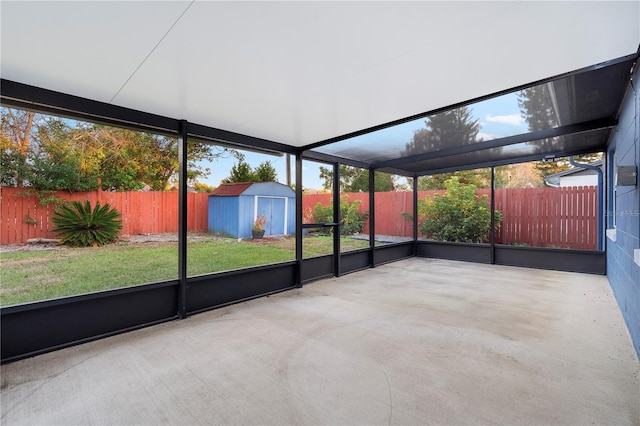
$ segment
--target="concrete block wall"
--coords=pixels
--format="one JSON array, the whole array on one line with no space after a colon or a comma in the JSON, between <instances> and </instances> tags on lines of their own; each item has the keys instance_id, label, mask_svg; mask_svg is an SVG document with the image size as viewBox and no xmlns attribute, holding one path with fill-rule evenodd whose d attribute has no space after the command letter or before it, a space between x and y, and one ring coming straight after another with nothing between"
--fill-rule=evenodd
<instances>
[{"instance_id":1,"label":"concrete block wall","mask_svg":"<svg viewBox=\"0 0 640 426\"><path fill-rule=\"evenodd\" d=\"M625 98L619 119L619 123L609 143L608 155L612 160L615 152L615 159L609 162L609 169L608 193L611 197L608 204L608 228L615 231L608 231L606 242L608 279L630 333L636 352L640 358L640 265L634 261L634 254L638 256L636 250L640 250L640 186L617 186L614 194L613 168L619 166L640 166L640 97L638 92L640 88L640 73L637 66L633 78L633 84L629 89Z\"/></svg>"}]
</instances>

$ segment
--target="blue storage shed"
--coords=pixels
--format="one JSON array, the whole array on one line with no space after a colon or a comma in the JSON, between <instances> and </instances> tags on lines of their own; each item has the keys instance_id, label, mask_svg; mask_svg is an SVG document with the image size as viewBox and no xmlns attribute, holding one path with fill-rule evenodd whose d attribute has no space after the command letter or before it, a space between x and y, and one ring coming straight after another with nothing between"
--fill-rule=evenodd
<instances>
[{"instance_id":1,"label":"blue storage shed","mask_svg":"<svg viewBox=\"0 0 640 426\"><path fill-rule=\"evenodd\" d=\"M248 182L246 183L237 183L223 184L214 190L209 197L208 210L208 231L237 238L248 238L252 236L251 229L256 218L264 214L266 217L265 236L274 235L291 235L295 233L295 192L289 186L275 182Z\"/></svg>"}]
</instances>

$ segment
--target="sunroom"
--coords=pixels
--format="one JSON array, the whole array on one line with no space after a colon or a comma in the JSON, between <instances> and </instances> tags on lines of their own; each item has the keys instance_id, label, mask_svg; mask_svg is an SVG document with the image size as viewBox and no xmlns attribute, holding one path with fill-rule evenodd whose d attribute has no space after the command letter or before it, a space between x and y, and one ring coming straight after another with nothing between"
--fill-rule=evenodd
<instances>
[{"instance_id":1,"label":"sunroom","mask_svg":"<svg viewBox=\"0 0 640 426\"><path fill-rule=\"evenodd\" d=\"M640 233L637 171L640 160L640 99L637 93L640 8L637 2L325 2L2 2L1 104L4 111L39 114L43 123L59 123L70 131L82 128L95 137L110 128L176 142L174 190L156 198L149 192L127 202L131 234L173 233L168 261L153 263L157 254L144 258L125 253L136 269L148 268L159 274L132 279L125 272L112 274L113 287L5 304L1 307L2 363L6 363L300 287L323 278L336 277L407 258L419 257L607 275L636 350L640 354ZM197 260L223 258L228 250L207 248L206 242L192 237L193 224L208 217L190 190L193 173L208 166L196 160L198 151L247 161L255 169L264 161L287 165L287 184L295 189L295 235L281 247L282 257L260 257L249 265L230 259L221 269ZM450 218L431 226L425 220L431 206L472 181L476 200L484 200L484 231L471 237L441 234ZM597 183L587 189L549 191L532 184L526 173L560 164L589 168L592 159L602 159ZM3 232L12 233L25 222L35 228L43 221L24 212L8 219L8 198L13 188L2 187ZM154 221L173 224L163 231L147 230L134 205L154 205ZM90 188L102 202L119 203L117 186ZM345 212L352 208L365 215L358 229L346 231ZM110 259L86 276L104 274L118 266Z\"/></svg>"}]
</instances>

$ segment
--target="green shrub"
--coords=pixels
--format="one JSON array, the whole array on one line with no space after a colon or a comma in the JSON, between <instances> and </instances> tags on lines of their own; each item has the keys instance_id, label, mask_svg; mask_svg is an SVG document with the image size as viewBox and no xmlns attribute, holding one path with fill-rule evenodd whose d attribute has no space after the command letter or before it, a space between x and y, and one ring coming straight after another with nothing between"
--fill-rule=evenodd
<instances>
[{"instance_id":1,"label":"green shrub","mask_svg":"<svg viewBox=\"0 0 640 426\"><path fill-rule=\"evenodd\" d=\"M491 213L487 195L479 196L475 193L476 189L475 185L464 185L460 183L457 177L452 177L445 182L446 191L445 195L435 194L432 198L428 196L419 202L418 211L420 220L419 227L422 237L442 241L481 243L488 238L491 227ZM495 227L498 228L502 218L501 212L495 210Z\"/></svg>"},{"instance_id":2,"label":"green shrub","mask_svg":"<svg viewBox=\"0 0 640 426\"><path fill-rule=\"evenodd\" d=\"M122 229L121 215L116 209L111 207L108 203L102 206L97 202L93 210L88 200L83 203L76 201L58 208L54 213L52 220L55 227L52 231L56 232L61 239L63 244L75 247L99 246L111 243L116 241Z\"/></svg>"},{"instance_id":3,"label":"green shrub","mask_svg":"<svg viewBox=\"0 0 640 426\"><path fill-rule=\"evenodd\" d=\"M361 204L361 200L356 200L350 203L347 195L342 197L340 205L340 231L341 235L350 235L362 232L369 215L369 211L361 212L359 210ZM316 223L324 223L333 222L333 210L332 206L324 207L321 203L317 203L313 212L313 221Z\"/></svg>"}]
</instances>

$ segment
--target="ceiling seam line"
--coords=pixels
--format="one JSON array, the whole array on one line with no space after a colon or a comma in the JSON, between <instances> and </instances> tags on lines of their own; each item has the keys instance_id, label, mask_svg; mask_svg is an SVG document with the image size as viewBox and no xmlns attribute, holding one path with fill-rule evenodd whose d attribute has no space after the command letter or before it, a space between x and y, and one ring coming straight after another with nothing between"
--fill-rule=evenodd
<instances>
[{"instance_id":1,"label":"ceiling seam line","mask_svg":"<svg viewBox=\"0 0 640 426\"><path fill-rule=\"evenodd\" d=\"M180 15L155 45L131 74L109 101L108 103L111 104L114 100L121 92L129 82L159 46L162 42L173 29L190 8L195 2L195 0L192 0Z\"/></svg>"}]
</instances>

